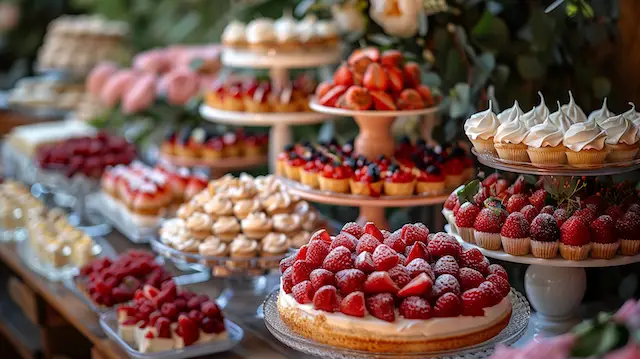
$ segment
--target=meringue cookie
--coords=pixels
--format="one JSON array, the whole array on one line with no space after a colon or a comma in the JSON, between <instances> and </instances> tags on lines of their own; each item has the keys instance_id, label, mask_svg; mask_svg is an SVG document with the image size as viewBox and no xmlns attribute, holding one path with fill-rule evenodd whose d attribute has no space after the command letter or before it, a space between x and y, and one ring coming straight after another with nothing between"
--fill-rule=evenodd
<instances>
[{"instance_id":1,"label":"meringue cookie","mask_svg":"<svg viewBox=\"0 0 640 359\"><path fill-rule=\"evenodd\" d=\"M603 122L609 118L615 116L615 114L610 111L607 106L607 98L605 97L603 101L603 104L601 108L590 113L588 116L587 120L590 121L595 121L598 125L602 125Z\"/></svg>"},{"instance_id":2,"label":"meringue cookie","mask_svg":"<svg viewBox=\"0 0 640 359\"><path fill-rule=\"evenodd\" d=\"M489 100L489 108L482 112L477 113L473 115L465 121L464 128L466 135L472 140L480 139L485 140L491 139L495 134L500 123L492 110L492 102Z\"/></svg>"},{"instance_id":3,"label":"meringue cookie","mask_svg":"<svg viewBox=\"0 0 640 359\"><path fill-rule=\"evenodd\" d=\"M568 104L562 106L562 110L566 113L570 120L574 123L586 122L587 118L583 111L580 107L576 105L573 95L571 91L569 91L570 100Z\"/></svg>"},{"instance_id":4,"label":"meringue cookie","mask_svg":"<svg viewBox=\"0 0 640 359\"><path fill-rule=\"evenodd\" d=\"M516 117L522 116L524 113L522 109L521 109L517 100L516 100L511 108L509 108L497 115L497 118L500 123L500 124L513 121Z\"/></svg>"},{"instance_id":5,"label":"meringue cookie","mask_svg":"<svg viewBox=\"0 0 640 359\"><path fill-rule=\"evenodd\" d=\"M588 122L582 122L574 123L565 133L563 141L564 146L572 151L577 152L584 150L601 150L604 148L605 142L607 136L604 130L594 121L590 121Z\"/></svg>"},{"instance_id":6,"label":"meringue cookie","mask_svg":"<svg viewBox=\"0 0 640 359\"><path fill-rule=\"evenodd\" d=\"M263 212L256 212L254 213L250 213L246 218L241 221L241 227L244 234L248 237L254 239L261 239L268 233L272 230L273 221Z\"/></svg>"}]
</instances>

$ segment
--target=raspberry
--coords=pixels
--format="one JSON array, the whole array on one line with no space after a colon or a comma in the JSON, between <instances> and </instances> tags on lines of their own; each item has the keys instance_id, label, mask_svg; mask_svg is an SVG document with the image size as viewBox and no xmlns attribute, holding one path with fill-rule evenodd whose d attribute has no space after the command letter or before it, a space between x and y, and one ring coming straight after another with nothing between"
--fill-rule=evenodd
<instances>
[{"instance_id":1,"label":"raspberry","mask_svg":"<svg viewBox=\"0 0 640 359\"><path fill-rule=\"evenodd\" d=\"M504 298L505 297L509 294L510 290L510 285L508 281L504 278L496 274L491 274L485 279L489 282L493 283L500 296L500 298Z\"/></svg>"},{"instance_id":2,"label":"raspberry","mask_svg":"<svg viewBox=\"0 0 640 359\"><path fill-rule=\"evenodd\" d=\"M457 227L464 228L469 228L473 227L476 218L480 211L480 207L470 202L465 202L460 208L455 216L455 223Z\"/></svg>"},{"instance_id":3,"label":"raspberry","mask_svg":"<svg viewBox=\"0 0 640 359\"><path fill-rule=\"evenodd\" d=\"M529 237L529 224L523 214L519 212L512 212L507 218L500 232L501 236L514 239L525 238Z\"/></svg>"},{"instance_id":4,"label":"raspberry","mask_svg":"<svg viewBox=\"0 0 640 359\"><path fill-rule=\"evenodd\" d=\"M335 283L341 294L346 295L356 291L362 291L363 285L367 277L365 273L357 269L347 269L340 271L335 274Z\"/></svg>"},{"instance_id":5,"label":"raspberry","mask_svg":"<svg viewBox=\"0 0 640 359\"><path fill-rule=\"evenodd\" d=\"M476 248L472 248L462 252L460 256L460 261L459 265L477 270L485 276L488 272L489 262L480 251Z\"/></svg>"},{"instance_id":6,"label":"raspberry","mask_svg":"<svg viewBox=\"0 0 640 359\"><path fill-rule=\"evenodd\" d=\"M313 297L313 302L314 308L320 310L328 312L333 312L338 307L338 303L337 292L336 288L330 285L326 285L318 289L318 290Z\"/></svg>"},{"instance_id":7,"label":"raspberry","mask_svg":"<svg viewBox=\"0 0 640 359\"><path fill-rule=\"evenodd\" d=\"M541 210L544 206L544 205L546 198L546 191L543 189L539 189L533 193L529 198L529 201L536 209Z\"/></svg>"},{"instance_id":8,"label":"raspberry","mask_svg":"<svg viewBox=\"0 0 640 359\"><path fill-rule=\"evenodd\" d=\"M366 251L366 252L373 253L377 247L382 243L373 236L367 233L365 233L360 239L359 241L356 249L356 253L359 254Z\"/></svg>"},{"instance_id":9,"label":"raspberry","mask_svg":"<svg viewBox=\"0 0 640 359\"><path fill-rule=\"evenodd\" d=\"M461 313L461 303L459 298L456 294L452 293L445 293L436 300L433 307L433 311L434 317L458 317Z\"/></svg>"},{"instance_id":10,"label":"raspberry","mask_svg":"<svg viewBox=\"0 0 640 359\"><path fill-rule=\"evenodd\" d=\"M366 305L367 309L371 315L377 318L385 321L392 322L395 320L395 310L394 299L392 295L388 293L381 293L372 296L366 299Z\"/></svg>"},{"instance_id":11,"label":"raspberry","mask_svg":"<svg viewBox=\"0 0 640 359\"><path fill-rule=\"evenodd\" d=\"M392 268L388 270L389 275L397 286L401 288L411 281L411 277L410 277L408 272L403 265L397 265Z\"/></svg>"},{"instance_id":12,"label":"raspberry","mask_svg":"<svg viewBox=\"0 0 640 359\"><path fill-rule=\"evenodd\" d=\"M420 242L416 242L411 248L407 256L407 260L409 263L415 259L418 258L424 259L426 262L429 258L429 255L427 247L424 243Z\"/></svg>"},{"instance_id":13,"label":"raspberry","mask_svg":"<svg viewBox=\"0 0 640 359\"><path fill-rule=\"evenodd\" d=\"M454 237L445 233L439 232L434 235L427 245L427 251L429 255L435 259L446 255L450 255L457 259L460 253L462 248L461 246Z\"/></svg>"},{"instance_id":14,"label":"raspberry","mask_svg":"<svg viewBox=\"0 0 640 359\"><path fill-rule=\"evenodd\" d=\"M455 191L451 193L447 199L444 204L444 208L449 210L453 210L453 209L456 205L458 202L458 197L456 192Z\"/></svg>"},{"instance_id":15,"label":"raspberry","mask_svg":"<svg viewBox=\"0 0 640 359\"><path fill-rule=\"evenodd\" d=\"M348 269L353 267L351 253L346 247L341 246L331 250L322 263L322 268L326 269L334 273L344 269Z\"/></svg>"},{"instance_id":16,"label":"raspberry","mask_svg":"<svg viewBox=\"0 0 640 359\"><path fill-rule=\"evenodd\" d=\"M416 258L406 265L406 269L409 274L410 278L414 278L421 273L426 273L432 280L435 279L435 275L431 267L427 261L421 258Z\"/></svg>"},{"instance_id":17,"label":"raspberry","mask_svg":"<svg viewBox=\"0 0 640 359\"><path fill-rule=\"evenodd\" d=\"M322 240L315 240L308 243L307 253L305 259L308 265L314 268L319 267L327 256L329 252L330 244Z\"/></svg>"},{"instance_id":18,"label":"raspberry","mask_svg":"<svg viewBox=\"0 0 640 359\"><path fill-rule=\"evenodd\" d=\"M387 272L372 272L368 277L364 283L363 289L365 293L397 293L399 289L391 278Z\"/></svg>"},{"instance_id":19,"label":"raspberry","mask_svg":"<svg viewBox=\"0 0 640 359\"><path fill-rule=\"evenodd\" d=\"M333 273L325 269L321 268L317 268L312 271L309 278L310 281L315 292L321 287L327 285L335 285L334 277Z\"/></svg>"},{"instance_id":20,"label":"raspberry","mask_svg":"<svg viewBox=\"0 0 640 359\"><path fill-rule=\"evenodd\" d=\"M526 197L522 194L514 194L514 195L510 197L506 204L505 208L506 208L507 212L511 213L518 212L525 206L529 204L529 202Z\"/></svg>"},{"instance_id":21,"label":"raspberry","mask_svg":"<svg viewBox=\"0 0 640 359\"><path fill-rule=\"evenodd\" d=\"M292 266L296 259L295 257L297 257L295 255L291 255L282 259L279 264L281 273L284 273L288 268Z\"/></svg>"},{"instance_id":22,"label":"raspberry","mask_svg":"<svg viewBox=\"0 0 640 359\"><path fill-rule=\"evenodd\" d=\"M382 271L388 270L398 264L399 259L397 253L392 249L386 245L382 244L376 248L372 256L375 265L377 270Z\"/></svg>"},{"instance_id":23,"label":"raspberry","mask_svg":"<svg viewBox=\"0 0 640 359\"><path fill-rule=\"evenodd\" d=\"M290 294L293 286L294 286L293 280L292 279L293 267L288 267L282 275L283 291L284 289L285 293Z\"/></svg>"},{"instance_id":24,"label":"raspberry","mask_svg":"<svg viewBox=\"0 0 640 359\"><path fill-rule=\"evenodd\" d=\"M344 297L340 304L340 311L344 314L357 317L364 317L366 313L365 310L365 297L363 292L357 291L358 292L353 292Z\"/></svg>"},{"instance_id":25,"label":"raspberry","mask_svg":"<svg viewBox=\"0 0 640 359\"><path fill-rule=\"evenodd\" d=\"M448 255L443 257L442 257L436 261L436 262L433 266L433 270L437 278L443 274L449 274L457 278L459 270L459 266L457 262L454 257Z\"/></svg>"},{"instance_id":26,"label":"raspberry","mask_svg":"<svg viewBox=\"0 0 640 359\"><path fill-rule=\"evenodd\" d=\"M477 288L486 292L488 296L488 304L489 306L493 306L497 304L501 301L503 297L498 289L493 283L489 281L485 281Z\"/></svg>"},{"instance_id":27,"label":"raspberry","mask_svg":"<svg viewBox=\"0 0 640 359\"><path fill-rule=\"evenodd\" d=\"M558 240L560 237L560 232L558 228L557 223L553 216L545 213L541 213L533 221L530 226L530 236L532 240L546 242L550 242Z\"/></svg>"},{"instance_id":28,"label":"raspberry","mask_svg":"<svg viewBox=\"0 0 640 359\"><path fill-rule=\"evenodd\" d=\"M347 222L342 228L341 232L344 232L350 234L356 238L358 239L364 234L364 230L362 226L361 226L355 222Z\"/></svg>"},{"instance_id":29,"label":"raspberry","mask_svg":"<svg viewBox=\"0 0 640 359\"><path fill-rule=\"evenodd\" d=\"M399 310L399 314L408 319L429 319L433 316L431 307L426 299L416 296L411 296L404 299L400 305Z\"/></svg>"},{"instance_id":30,"label":"raspberry","mask_svg":"<svg viewBox=\"0 0 640 359\"><path fill-rule=\"evenodd\" d=\"M611 216L607 215L602 215L590 224L591 240L596 243L613 243L617 241L617 237L615 235L615 223Z\"/></svg>"},{"instance_id":31,"label":"raspberry","mask_svg":"<svg viewBox=\"0 0 640 359\"><path fill-rule=\"evenodd\" d=\"M426 293L430 294L433 286L433 281L426 273L422 273L413 279L401 289L399 290L397 295L400 297L420 296Z\"/></svg>"},{"instance_id":32,"label":"raspberry","mask_svg":"<svg viewBox=\"0 0 640 359\"><path fill-rule=\"evenodd\" d=\"M332 250L340 246L344 246L352 252L355 252L358 242L355 237L348 233L340 233L335 237L330 246L329 250Z\"/></svg>"},{"instance_id":33,"label":"raspberry","mask_svg":"<svg viewBox=\"0 0 640 359\"><path fill-rule=\"evenodd\" d=\"M293 297L298 303L303 304L311 303L313 296L313 288L311 282L307 280L305 280L293 286L292 293Z\"/></svg>"},{"instance_id":34,"label":"raspberry","mask_svg":"<svg viewBox=\"0 0 640 359\"><path fill-rule=\"evenodd\" d=\"M419 226L415 224L406 224L402 227L401 234L402 238L407 245L410 245L416 242L426 242L429 234L429 230L425 227Z\"/></svg>"},{"instance_id":35,"label":"raspberry","mask_svg":"<svg viewBox=\"0 0 640 359\"><path fill-rule=\"evenodd\" d=\"M384 244L388 246L398 253L404 253L406 246L405 242L402 239L400 235L396 235L395 233L392 233L389 237L384 239Z\"/></svg>"},{"instance_id":36,"label":"raspberry","mask_svg":"<svg viewBox=\"0 0 640 359\"><path fill-rule=\"evenodd\" d=\"M533 220L539 213L538 209L532 205L528 205L524 207L523 207L520 211L524 216L528 223L531 223Z\"/></svg>"},{"instance_id":37,"label":"raspberry","mask_svg":"<svg viewBox=\"0 0 640 359\"><path fill-rule=\"evenodd\" d=\"M616 231L618 238L623 239L628 239L637 237L640 230L640 214L633 212L629 211L616 221Z\"/></svg>"},{"instance_id":38,"label":"raspberry","mask_svg":"<svg viewBox=\"0 0 640 359\"><path fill-rule=\"evenodd\" d=\"M585 225L589 226L590 223L595 220L597 216L595 211L590 208L583 208L573 212L575 213L571 216L574 217L578 217L582 219L585 224ZM561 229L562 225L560 225Z\"/></svg>"},{"instance_id":39,"label":"raspberry","mask_svg":"<svg viewBox=\"0 0 640 359\"><path fill-rule=\"evenodd\" d=\"M540 210L540 214L544 213L546 214L553 215L556 209L554 206L548 205L546 206L545 206L541 209Z\"/></svg>"},{"instance_id":40,"label":"raspberry","mask_svg":"<svg viewBox=\"0 0 640 359\"><path fill-rule=\"evenodd\" d=\"M465 316L484 316L484 312L483 308L489 307L490 299L491 294L486 291L479 288L474 288L464 292L461 296L462 308L462 314Z\"/></svg>"},{"instance_id":41,"label":"raspberry","mask_svg":"<svg viewBox=\"0 0 640 359\"><path fill-rule=\"evenodd\" d=\"M448 274L444 274L436 278L432 288L431 295L433 298L437 298L441 296L446 293L453 293L459 295L461 291L460 286L458 280L453 276Z\"/></svg>"},{"instance_id":42,"label":"raspberry","mask_svg":"<svg viewBox=\"0 0 640 359\"><path fill-rule=\"evenodd\" d=\"M303 260L297 260L292 266L292 281L294 285L295 285L301 282L309 279L309 276L312 270L307 263Z\"/></svg>"},{"instance_id":43,"label":"raspberry","mask_svg":"<svg viewBox=\"0 0 640 359\"><path fill-rule=\"evenodd\" d=\"M487 271L489 275L494 274L499 276L508 281L508 275L506 271L501 265L497 264L493 264L488 267L488 271Z\"/></svg>"},{"instance_id":44,"label":"raspberry","mask_svg":"<svg viewBox=\"0 0 640 359\"><path fill-rule=\"evenodd\" d=\"M464 267L460 269L458 279L459 277L459 283L461 287L462 291L467 291L466 290L478 287L485 279L481 273L474 269Z\"/></svg>"},{"instance_id":45,"label":"raspberry","mask_svg":"<svg viewBox=\"0 0 640 359\"><path fill-rule=\"evenodd\" d=\"M373 261L372 256L369 252L362 252L356 257L355 262L355 268L360 270L365 273L370 273L374 271L375 271L375 265Z\"/></svg>"},{"instance_id":46,"label":"raspberry","mask_svg":"<svg viewBox=\"0 0 640 359\"><path fill-rule=\"evenodd\" d=\"M498 208L483 208L480 212L476 218L474 225L474 229L481 232L490 233L499 233L502 226L506 218L504 211Z\"/></svg>"},{"instance_id":47,"label":"raspberry","mask_svg":"<svg viewBox=\"0 0 640 359\"><path fill-rule=\"evenodd\" d=\"M584 217L572 216L563 224L560 230L560 234L561 240L565 245L578 246L589 244L591 240L591 235L590 233Z\"/></svg>"},{"instance_id":48,"label":"raspberry","mask_svg":"<svg viewBox=\"0 0 640 359\"><path fill-rule=\"evenodd\" d=\"M569 213L563 208L557 208L552 214L555 220L558 228L561 228L562 224L570 217Z\"/></svg>"},{"instance_id":49,"label":"raspberry","mask_svg":"<svg viewBox=\"0 0 640 359\"><path fill-rule=\"evenodd\" d=\"M367 222L364 227L364 233L368 234L372 236L378 240L380 242L384 240L384 236L381 232L373 222Z\"/></svg>"}]
</instances>

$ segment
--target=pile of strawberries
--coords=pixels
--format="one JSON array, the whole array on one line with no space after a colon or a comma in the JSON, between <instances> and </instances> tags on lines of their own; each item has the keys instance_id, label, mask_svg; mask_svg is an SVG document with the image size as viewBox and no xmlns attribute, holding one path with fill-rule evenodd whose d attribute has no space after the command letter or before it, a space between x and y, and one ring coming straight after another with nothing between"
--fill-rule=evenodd
<instances>
[{"instance_id":1,"label":"pile of strawberries","mask_svg":"<svg viewBox=\"0 0 640 359\"><path fill-rule=\"evenodd\" d=\"M155 255L151 252L136 250L129 250L113 260L107 257L98 258L81 268L79 280L89 296L96 304L107 307L127 302L133 299L136 291L147 285L159 287L164 283L171 280L172 276L160 265L155 260Z\"/></svg>"},{"instance_id":2,"label":"pile of strawberries","mask_svg":"<svg viewBox=\"0 0 640 359\"><path fill-rule=\"evenodd\" d=\"M346 224L338 235L332 237L323 229L313 234L309 244L304 246L296 253L282 260L280 264L283 290L301 304L311 303L315 309L330 312L340 312L353 317L364 317L368 315L393 323L396 319L396 308L401 317L409 319L429 319L433 317L484 316L483 308L494 306L509 294L510 286L506 271L499 265L490 265L487 259L476 249L464 250L454 237L444 233L430 234L428 228L421 223L407 224L393 233L378 229L371 221L363 227L353 222Z\"/></svg>"},{"instance_id":3,"label":"pile of strawberries","mask_svg":"<svg viewBox=\"0 0 640 359\"><path fill-rule=\"evenodd\" d=\"M419 66L416 62L406 61L402 53L397 50L387 50L381 53L377 48L368 47L356 50L349 56L348 60L339 67L334 74L332 82L324 82L318 85L315 94L316 100L320 105L356 110L374 110L385 111L422 109L434 106L436 102L431 90L428 86L421 84L421 71Z\"/></svg>"},{"instance_id":4,"label":"pile of strawberries","mask_svg":"<svg viewBox=\"0 0 640 359\"><path fill-rule=\"evenodd\" d=\"M536 187L528 190L522 175L512 183L496 174L492 174L479 183L476 193L470 199L467 193L463 203L459 202L461 191L453 192L445 204L445 217L465 241L492 250L502 250L513 255L532 255L539 258L553 258L559 255L568 260L583 260L589 257L600 259L611 259L617 254L630 256L640 253L640 206L637 195L633 194L620 204L610 203L604 196L583 191L575 195L572 201L563 201L558 205L545 189Z\"/></svg>"},{"instance_id":5,"label":"pile of strawberries","mask_svg":"<svg viewBox=\"0 0 640 359\"><path fill-rule=\"evenodd\" d=\"M163 283L160 289L150 285L146 285L141 289L137 290L132 302L127 305L118 306L118 318L122 318L120 325L136 325L140 330L152 326L156 331L145 331L145 338L152 339L156 337L168 339L177 335L181 337L185 346L197 343L200 338L201 332L208 334L218 334L225 331L224 318L219 306L205 294L199 294L177 287L174 281L168 281Z\"/></svg>"}]
</instances>

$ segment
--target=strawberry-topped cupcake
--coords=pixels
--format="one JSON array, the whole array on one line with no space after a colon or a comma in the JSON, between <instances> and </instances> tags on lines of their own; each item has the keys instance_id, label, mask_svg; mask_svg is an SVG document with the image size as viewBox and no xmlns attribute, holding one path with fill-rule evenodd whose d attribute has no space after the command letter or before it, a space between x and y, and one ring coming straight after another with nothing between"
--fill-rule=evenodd
<instances>
[{"instance_id":1,"label":"strawberry-topped cupcake","mask_svg":"<svg viewBox=\"0 0 640 359\"><path fill-rule=\"evenodd\" d=\"M201 152L203 158L209 160L214 160L222 158L224 154L224 144L223 137L219 135L214 135L207 139L202 148L202 154Z\"/></svg>"},{"instance_id":2,"label":"strawberry-topped cupcake","mask_svg":"<svg viewBox=\"0 0 640 359\"><path fill-rule=\"evenodd\" d=\"M351 194L364 195L378 197L382 194L383 181L381 177L380 170L376 164L372 163L365 167L361 167L355 170L354 176L350 181Z\"/></svg>"},{"instance_id":3,"label":"strawberry-topped cupcake","mask_svg":"<svg viewBox=\"0 0 640 359\"><path fill-rule=\"evenodd\" d=\"M409 171L404 170L396 164L391 164L388 168L384 176L384 191L387 196L409 196L414 193L416 182L415 176Z\"/></svg>"},{"instance_id":4,"label":"strawberry-topped cupcake","mask_svg":"<svg viewBox=\"0 0 640 359\"><path fill-rule=\"evenodd\" d=\"M534 257L547 259L556 257L558 252L560 233L556 220L553 215L546 213L539 213L533 220L530 225L530 238L531 252Z\"/></svg>"},{"instance_id":5,"label":"strawberry-topped cupcake","mask_svg":"<svg viewBox=\"0 0 640 359\"><path fill-rule=\"evenodd\" d=\"M620 241L617 237L615 231L615 225L616 223L610 215L601 215L592 222L590 223L589 227L591 234L592 245L591 252L591 257L598 259L610 259L614 257L620 245Z\"/></svg>"},{"instance_id":6,"label":"strawberry-topped cupcake","mask_svg":"<svg viewBox=\"0 0 640 359\"><path fill-rule=\"evenodd\" d=\"M637 234L640 233L640 215L636 211L628 210L622 217L617 220L616 225L616 231L617 235L620 240L620 254L627 256L637 255L640 251L640 236Z\"/></svg>"},{"instance_id":7,"label":"strawberry-topped cupcake","mask_svg":"<svg viewBox=\"0 0 640 359\"><path fill-rule=\"evenodd\" d=\"M526 255L529 253L530 243L530 232L529 224L523 214L519 212L512 212L507 218L500 232L502 245L505 252L509 254L519 256Z\"/></svg>"},{"instance_id":8,"label":"strawberry-topped cupcake","mask_svg":"<svg viewBox=\"0 0 640 359\"><path fill-rule=\"evenodd\" d=\"M282 176L286 176L285 167L286 163L288 160L291 154L294 153L294 145L290 144L286 144L282 152L278 155L276 162L276 174Z\"/></svg>"},{"instance_id":9,"label":"strawberry-topped cupcake","mask_svg":"<svg viewBox=\"0 0 640 359\"><path fill-rule=\"evenodd\" d=\"M287 177L295 181L300 181L301 177L301 170L306 163L305 159L300 155L296 153L290 154L288 159L285 163L284 169Z\"/></svg>"},{"instance_id":10,"label":"strawberry-topped cupcake","mask_svg":"<svg viewBox=\"0 0 640 359\"><path fill-rule=\"evenodd\" d=\"M480 211L474 222L474 235L476 244L483 248L491 250L499 250L501 247L501 237L500 232L507 216L506 211L498 207L486 207Z\"/></svg>"},{"instance_id":11,"label":"strawberry-topped cupcake","mask_svg":"<svg viewBox=\"0 0 640 359\"><path fill-rule=\"evenodd\" d=\"M474 203L470 202L466 202L460 206L456 213L454 217L454 222L459 234L464 241L470 243L475 243L475 230L474 226L476 218L481 211L480 207Z\"/></svg>"},{"instance_id":12,"label":"strawberry-topped cupcake","mask_svg":"<svg viewBox=\"0 0 640 359\"><path fill-rule=\"evenodd\" d=\"M564 222L560 229L560 253L563 258L569 260L582 260L586 259L592 246L591 241L591 234L589 230L589 227L584 219L578 216L573 216Z\"/></svg>"},{"instance_id":13,"label":"strawberry-topped cupcake","mask_svg":"<svg viewBox=\"0 0 640 359\"><path fill-rule=\"evenodd\" d=\"M217 79L213 83L210 89L206 94L206 103L211 107L220 109L224 107L224 100L226 92L226 87L224 81Z\"/></svg>"},{"instance_id":14,"label":"strawberry-topped cupcake","mask_svg":"<svg viewBox=\"0 0 640 359\"><path fill-rule=\"evenodd\" d=\"M224 97L223 108L228 111L243 111L244 109L242 84L239 82L234 82L228 85L227 91Z\"/></svg>"},{"instance_id":15,"label":"strawberry-topped cupcake","mask_svg":"<svg viewBox=\"0 0 640 359\"><path fill-rule=\"evenodd\" d=\"M442 171L438 166L432 165L423 165L418 168L418 173L416 187L416 192L419 194L438 195L444 193L445 187L445 176Z\"/></svg>"},{"instance_id":16,"label":"strawberry-topped cupcake","mask_svg":"<svg viewBox=\"0 0 640 359\"><path fill-rule=\"evenodd\" d=\"M342 193L348 193L350 188L349 185L349 180L352 178L353 174L351 167L345 165L339 161L335 161L337 162L326 164L323 168L318 177L320 190Z\"/></svg>"}]
</instances>

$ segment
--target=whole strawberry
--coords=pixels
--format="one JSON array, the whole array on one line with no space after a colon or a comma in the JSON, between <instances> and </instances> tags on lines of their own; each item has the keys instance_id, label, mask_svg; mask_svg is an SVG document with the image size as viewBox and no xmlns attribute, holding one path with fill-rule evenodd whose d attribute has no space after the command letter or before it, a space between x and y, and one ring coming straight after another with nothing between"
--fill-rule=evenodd
<instances>
[{"instance_id":1,"label":"whole strawberry","mask_svg":"<svg viewBox=\"0 0 640 359\"><path fill-rule=\"evenodd\" d=\"M520 210L520 211L524 216L528 223L531 223L533 220L539 213L538 209L532 205L527 205Z\"/></svg>"},{"instance_id":2,"label":"whole strawberry","mask_svg":"<svg viewBox=\"0 0 640 359\"><path fill-rule=\"evenodd\" d=\"M615 221L608 215L601 215L591 223L589 227L591 234L592 245L591 254L592 258L605 259L609 259L614 257L619 246L619 243L615 234Z\"/></svg>"},{"instance_id":3,"label":"whole strawberry","mask_svg":"<svg viewBox=\"0 0 640 359\"><path fill-rule=\"evenodd\" d=\"M616 223L616 232L621 242L620 245L620 254L630 256L638 254L640 251L640 239L638 235L640 232L640 215L633 211L627 211Z\"/></svg>"},{"instance_id":4,"label":"whole strawberry","mask_svg":"<svg viewBox=\"0 0 640 359\"><path fill-rule=\"evenodd\" d=\"M557 256L558 246L558 241L560 238L560 232L555 219L551 214L544 213L540 213L532 222L530 226L531 251L534 256L538 258L553 258Z\"/></svg>"},{"instance_id":5,"label":"whole strawberry","mask_svg":"<svg viewBox=\"0 0 640 359\"><path fill-rule=\"evenodd\" d=\"M529 253L530 240L529 235L529 224L523 214L519 212L514 212L508 216L500 232L502 245L506 253L513 255L525 255Z\"/></svg>"},{"instance_id":6,"label":"whole strawberry","mask_svg":"<svg viewBox=\"0 0 640 359\"><path fill-rule=\"evenodd\" d=\"M589 228L582 217L573 215L562 226L560 230L561 237L560 250L562 257L568 260L584 260L588 256L591 245L591 236Z\"/></svg>"},{"instance_id":7,"label":"whole strawberry","mask_svg":"<svg viewBox=\"0 0 640 359\"><path fill-rule=\"evenodd\" d=\"M553 216L555 219L558 226L559 227L561 227L564 223L570 216L566 209L562 208L558 208L553 212Z\"/></svg>"},{"instance_id":8,"label":"whole strawberry","mask_svg":"<svg viewBox=\"0 0 640 359\"><path fill-rule=\"evenodd\" d=\"M520 211L522 208L529 204L529 202L526 197L522 194L513 194L508 200L506 204L506 208L507 212L512 213Z\"/></svg>"},{"instance_id":9,"label":"whole strawberry","mask_svg":"<svg viewBox=\"0 0 640 359\"><path fill-rule=\"evenodd\" d=\"M529 198L529 202L535 207L539 210L541 210L544 206L544 205L546 198L546 191L543 189L537 189Z\"/></svg>"}]
</instances>

